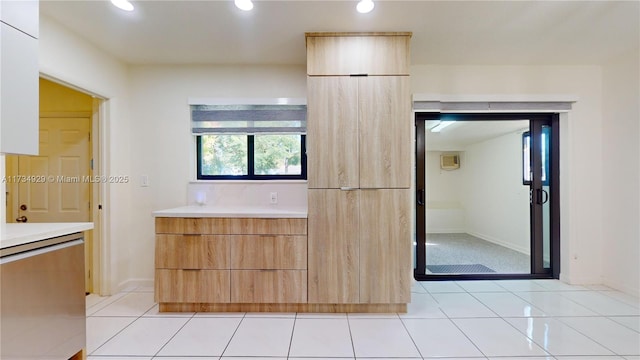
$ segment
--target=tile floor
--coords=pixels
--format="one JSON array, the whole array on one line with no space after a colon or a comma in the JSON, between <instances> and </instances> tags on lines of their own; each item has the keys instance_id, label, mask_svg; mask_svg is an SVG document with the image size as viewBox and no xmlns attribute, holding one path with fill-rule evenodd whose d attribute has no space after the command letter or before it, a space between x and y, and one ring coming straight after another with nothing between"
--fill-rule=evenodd
<instances>
[{"instance_id":1,"label":"tile floor","mask_svg":"<svg viewBox=\"0 0 640 360\"><path fill-rule=\"evenodd\" d=\"M306 314L284 313L267 314L243 313L185 313L159 314L151 288L138 288L109 297L87 296L87 348L89 360L225 360L238 360L266 358L273 360L313 358L317 360L330 358L353 359L379 358L394 359L425 359L576 360L640 360L640 303L638 299L602 286L571 286L555 280L521 280L513 281L416 282L412 286L412 301L406 314Z\"/></svg>"}]
</instances>

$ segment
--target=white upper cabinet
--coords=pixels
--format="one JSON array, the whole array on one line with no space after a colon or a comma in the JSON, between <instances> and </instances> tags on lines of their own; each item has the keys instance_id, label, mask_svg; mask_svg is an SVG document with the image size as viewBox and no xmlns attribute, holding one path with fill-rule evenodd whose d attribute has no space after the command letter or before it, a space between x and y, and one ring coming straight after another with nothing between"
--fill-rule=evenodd
<instances>
[{"instance_id":1,"label":"white upper cabinet","mask_svg":"<svg viewBox=\"0 0 640 360\"><path fill-rule=\"evenodd\" d=\"M0 3L0 21L17 29L35 38L39 37L39 0L2 0Z\"/></svg>"},{"instance_id":2,"label":"white upper cabinet","mask_svg":"<svg viewBox=\"0 0 640 360\"><path fill-rule=\"evenodd\" d=\"M0 152L14 154L37 155L39 136L38 132L39 122L39 79L38 42L37 37L38 33L38 1L1 1L0 3L0 68Z\"/></svg>"}]
</instances>

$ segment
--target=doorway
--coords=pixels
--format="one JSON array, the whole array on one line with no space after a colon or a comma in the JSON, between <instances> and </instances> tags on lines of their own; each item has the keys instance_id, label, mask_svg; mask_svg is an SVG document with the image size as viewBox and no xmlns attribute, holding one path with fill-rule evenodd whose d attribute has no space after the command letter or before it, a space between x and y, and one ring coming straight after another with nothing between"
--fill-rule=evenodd
<instances>
[{"instance_id":1,"label":"doorway","mask_svg":"<svg viewBox=\"0 0 640 360\"><path fill-rule=\"evenodd\" d=\"M100 194L99 185L90 180L97 174L94 170L95 159L99 159L99 144L94 140L98 126L100 101L90 95L48 80L41 77L39 85L40 89L39 152L38 156L19 156L15 155L6 157L6 174L32 180L15 182L7 185L7 222L99 222L93 204L99 204ZM86 231L85 236L85 292L100 292L95 274L100 260L99 251L99 233L94 226L94 231Z\"/></svg>"},{"instance_id":2,"label":"doorway","mask_svg":"<svg viewBox=\"0 0 640 360\"><path fill-rule=\"evenodd\" d=\"M415 116L416 124L416 235L415 276L416 280L559 278L559 115L551 113L445 113L417 112Z\"/></svg>"}]
</instances>

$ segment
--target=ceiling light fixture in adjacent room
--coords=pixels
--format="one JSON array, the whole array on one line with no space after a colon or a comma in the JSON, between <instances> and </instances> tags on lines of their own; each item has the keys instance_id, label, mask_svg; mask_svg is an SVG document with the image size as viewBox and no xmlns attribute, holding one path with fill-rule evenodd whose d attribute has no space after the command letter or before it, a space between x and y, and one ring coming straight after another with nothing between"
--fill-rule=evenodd
<instances>
[{"instance_id":1,"label":"ceiling light fixture in adjacent room","mask_svg":"<svg viewBox=\"0 0 640 360\"><path fill-rule=\"evenodd\" d=\"M368 13L372 11L375 5L374 4L372 0L362 0L358 3L356 8L358 12L363 13Z\"/></svg>"},{"instance_id":2,"label":"ceiling light fixture in adjacent room","mask_svg":"<svg viewBox=\"0 0 640 360\"><path fill-rule=\"evenodd\" d=\"M251 0L235 0L234 2L236 6L237 7L242 10L244 11L248 11L252 10L254 6Z\"/></svg>"},{"instance_id":3,"label":"ceiling light fixture in adjacent room","mask_svg":"<svg viewBox=\"0 0 640 360\"><path fill-rule=\"evenodd\" d=\"M438 124L430 129L431 132L439 132L445 128L456 122L454 121L440 121Z\"/></svg>"},{"instance_id":4,"label":"ceiling light fixture in adjacent room","mask_svg":"<svg viewBox=\"0 0 640 360\"><path fill-rule=\"evenodd\" d=\"M111 0L111 3L115 6L122 10L127 11L132 11L134 10L134 6L133 5L130 1L126 0Z\"/></svg>"}]
</instances>

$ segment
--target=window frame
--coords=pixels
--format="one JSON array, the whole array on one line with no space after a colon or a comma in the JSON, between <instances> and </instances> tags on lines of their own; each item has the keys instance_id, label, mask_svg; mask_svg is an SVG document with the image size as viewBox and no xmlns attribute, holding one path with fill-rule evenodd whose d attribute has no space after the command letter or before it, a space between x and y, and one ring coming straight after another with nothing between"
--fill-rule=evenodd
<instances>
[{"instance_id":1,"label":"window frame","mask_svg":"<svg viewBox=\"0 0 640 360\"><path fill-rule=\"evenodd\" d=\"M244 175L210 175L202 174L202 146L201 137L207 135L224 135L222 134L203 134L195 136L196 142L196 180L200 181L215 180L307 180L307 168L306 145L306 134L285 134L288 135L300 135L301 147L301 174L293 175L263 175L255 174L255 166L254 141L256 134L243 134L247 136L247 162L248 174Z\"/></svg>"},{"instance_id":2,"label":"window frame","mask_svg":"<svg viewBox=\"0 0 640 360\"><path fill-rule=\"evenodd\" d=\"M526 130L522 135L522 150L523 154L522 159L522 181L523 185L527 186L531 186L533 182L531 178L531 170L529 174L529 179L527 179L527 176L524 171L528 164L530 170L532 165L531 163L532 139L530 130ZM551 143L547 138L548 147L544 153L543 157L545 160L543 164L543 177L545 177L541 180L543 186L550 186L550 178L548 174L550 173L550 160L551 148L550 150ZM551 136L547 132L543 131L542 136ZM525 153L524 149L528 146L529 152ZM528 155L528 160L525 155L526 154ZM527 139L529 143L527 145ZM547 131L550 132L550 129Z\"/></svg>"}]
</instances>

